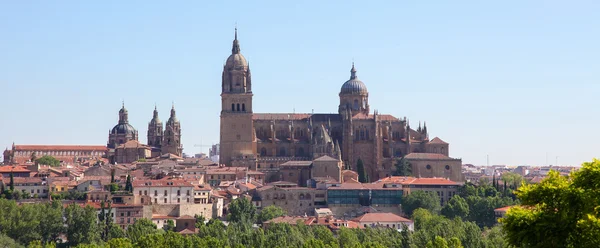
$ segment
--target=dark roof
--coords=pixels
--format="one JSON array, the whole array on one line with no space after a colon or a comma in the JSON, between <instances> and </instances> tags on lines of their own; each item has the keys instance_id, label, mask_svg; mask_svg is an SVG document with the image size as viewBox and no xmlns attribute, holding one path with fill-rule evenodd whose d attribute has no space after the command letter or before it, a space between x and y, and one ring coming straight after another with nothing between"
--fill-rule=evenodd
<instances>
[{"instance_id":1,"label":"dark roof","mask_svg":"<svg viewBox=\"0 0 600 248\"><path fill-rule=\"evenodd\" d=\"M112 131L111 129L111 134L128 134L135 135L136 131L136 129L131 125L127 123L120 123L113 127Z\"/></svg>"},{"instance_id":2,"label":"dark roof","mask_svg":"<svg viewBox=\"0 0 600 248\"><path fill-rule=\"evenodd\" d=\"M413 159L432 160L453 160L455 159L442 154L432 153L411 153L405 156L406 159Z\"/></svg>"},{"instance_id":3,"label":"dark roof","mask_svg":"<svg viewBox=\"0 0 600 248\"><path fill-rule=\"evenodd\" d=\"M312 165L312 161L289 161L280 165L280 167L283 166L283 167L288 166L308 166Z\"/></svg>"}]
</instances>

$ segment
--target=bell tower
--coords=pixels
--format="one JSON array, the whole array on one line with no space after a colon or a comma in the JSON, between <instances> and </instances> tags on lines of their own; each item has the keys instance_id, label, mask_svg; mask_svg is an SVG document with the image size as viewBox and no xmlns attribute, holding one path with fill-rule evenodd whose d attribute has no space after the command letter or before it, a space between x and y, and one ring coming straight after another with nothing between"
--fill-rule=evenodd
<instances>
[{"instance_id":1,"label":"bell tower","mask_svg":"<svg viewBox=\"0 0 600 248\"><path fill-rule=\"evenodd\" d=\"M222 78L222 94L221 92L222 105L220 119L220 163L229 166L236 160L241 160L253 157L256 151L256 145L254 136L252 101L253 94L251 88L251 75L249 67L245 57L241 54L239 42L237 38L237 28L236 28L233 42L231 55L228 57L223 69Z\"/></svg>"}]
</instances>

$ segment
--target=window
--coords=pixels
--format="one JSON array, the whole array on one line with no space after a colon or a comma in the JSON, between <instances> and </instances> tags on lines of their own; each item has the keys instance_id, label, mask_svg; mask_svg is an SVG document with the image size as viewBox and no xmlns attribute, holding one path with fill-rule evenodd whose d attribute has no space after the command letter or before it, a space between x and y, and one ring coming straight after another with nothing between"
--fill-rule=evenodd
<instances>
[{"instance_id":1,"label":"window","mask_svg":"<svg viewBox=\"0 0 600 248\"><path fill-rule=\"evenodd\" d=\"M286 156L286 151L285 147L281 147L280 150L280 154L279 155L283 157L284 156Z\"/></svg>"},{"instance_id":2,"label":"window","mask_svg":"<svg viewBox=\"0 0 600 248\"><path fill-rule=\"evenodd\" d=\"M165 203L167 203L167 199L165 197L164 202Z\"/></svg>"},{"instance_id":3,"label":"window","mask_svg":"<svg viewBox=\"0 0 600 248\"><path fill-rule=\"evenodd\" d=\"M267 151L265 147L262 147L260 151L260 155L262 156L266 156L267 155Z\"/></svg>"},{"instance_id":4,"label":"window","mask_svg":"<svg viewBox=\"0 0 600 248\"><path fill-rule=\"evenodd\" d=\"M242 111L245 112L246 111L245 106L244 102L243 104L242 102Z\"/></svg>"},{"instance_id":5,"label":"window","mask_svg":"<svg viewBox=\"0 0 600 248\"><path fill-rule=\"evenodd\" d=\"M157 190L155 190L154 195L155 196L159 195L157 194Z\"/></svg>"},{"instance_id":6,"label":"window","mask_svg":"<svg viewBox=\"0 0 600 248\"><path fill-rule=\"evenodd\" d=\"M164 196L167 196L168 195L167 190L164 190Z\"/></svg>"},{"instance_id":7,"label":"window","mask_svg":"<svg viewBox=\"0 0 600 248\"><path fill-rule=\"evenodd\" d=\"M240 111L240 105L239 102L236 106L236 111Z\"/></svg>"},{"instance_id":8,"label":"window","mask_svg":"<svg viewBox=\"0 0 600 248\"><path fill-rule=\"evenodd\" d=\"M450 170L450 166L449 165L445 165L445 169L448 170Z\"/></svg>"},{"instance_id":9,"label":"window","mask_svg":"<svg viewBox=\"0 0 600 248\"><path fill-rule=\"evenodd\" d=\"M180 198L177 198L177 203L180 203Z\"/></svg>"},{"instance_id":10,"label":"window","mask_svg":"<svg viewBox=\"0 0 600 248\"><path fill-rule=\"evenodd\" d=\"M177 190L177 196L180 196L181 194L180 190Z\"/></svg>"},{"instance_id":11,"label":"window","mask_svg":"<svg viewBox=\"0 0 600 248\"><path fill-rule=\"evenodd\" d=\"M187 190L187 196L190 196L190 190Z\"/></svg>"},{"instance_id":12,"label":"window","mask_svg":"<svg viewBox=\"0 0 600 248\"><path fill-rule=\"evenodd\" d=\"M354 109L357 110L359 109L359 102L356 98L354 101Z\"/></svg>"},{"instance_id":13,"label":"window","mask_svg":"<svg viewBox=\"0 0 600 248\"><path fill-rule=\"evenodd\" d=\"M426 169L429 170L431 169L431 167L428 163L428 165L426 165Z\"/></svg>"},{"instance_id":14,"label":"window","mask_svg":"<svg viewBox=\"0 0 600 248\"><path fill-rule=\"evenodd\" d=\"M235 104L232 103L231 106L231 111L234 112L235 110Z\"/></svg>"}]
</instances>

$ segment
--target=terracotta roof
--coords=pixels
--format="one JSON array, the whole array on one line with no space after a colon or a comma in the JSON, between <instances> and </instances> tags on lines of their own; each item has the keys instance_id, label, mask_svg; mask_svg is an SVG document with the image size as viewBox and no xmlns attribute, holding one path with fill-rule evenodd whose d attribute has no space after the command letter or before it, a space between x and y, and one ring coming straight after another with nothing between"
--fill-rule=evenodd
<instances>
[{"instance_id":1,"label":"terracotta roof","mask_svg":"<svg viewBox=\"0 0 600 248\"><path fill-rule=\"evenodd\" d=\"M506 206L504 207L498 208L493 211L498 212L502 212L506 213L509 209L513 207L514 206Z\"/></svg>"},{"instance_id":2,"label":"terracotta roof","mask_svg":"<svg viewBox=\"0 0 600 248\"><path fill-rule=\"evenodd\" d=\"M340 161L336 159L326 155L324 155L314 160L315 161Z\"/></svg>"},{"instance_id":3,"label":"terracotta roof","mask_svg":"<svg viewBox=\"0 0 600 248\"><path fill-rule=\"evenodd\" d=\"M118 146L117 148L147 148L149 149L150 147L144 144L143 144L136 140L131 140L127 142Z\"/></svg>"},{"instance_id":4,"label":"terracotta roof","mask_svg":"<svg viewBox=\"0 0 600 248\"><path fill-rule=\"evenodd\" d=\"M174 216L162 215L152 215L152 219L176 219L178 218Z\"/></svg>"},{"instance_id":5,"label":"terracotta roof","mask_svg":"<svg viewBox=\"0 0 600 248\"><path fill-rule=\"evenodd\" d=\"M453 160L455 159L442 154L432 153L416 153L412 152L414 153L410 153L404 157L407 159L412 159L431 160Z\"/></svg>"},{"instance_id":6,"label":"terracotta roof","mask_svg":"<svg viewBox=\"0 0 600 248\"><path fill-rule=\"evenodd\" d=\"M13 180L15 184L32 183L42 183L42 178L38 177L14 177Z\"/></svg>"},{"instance_id":7,"label":"terracotta roof","mask_svg":"<svg viewBox=\"0 0 600 248\"><path fill-rule=\"evenodd\" d=\"M177 219L194 219L195 221L195 218L189 215L184 215L182 216L181 216Z\"/></svg>"},{"instance_id":8,"label":"terracotta roof","mask_svg":"<svg viewBox=\"0 0 600 248\"><path fill-rule=\"evenodd\" d=\"M242 185L250 190L254 189L257 187L253 184L249 183L243 183L240 185Z\"/></svg>"},{"instance_id":9,"label":"terracotta roof","mask_svg":"<svg viewBox=\"0 0 600 248\"><path fill-rule=\"evenodd\" d=\"M16 145L15 148L18 151L106 151L108 147L97 145Z\"/></svg>"},{"instance_id":10,"label":"terracotta roof","mask_svg":"<svg viewBox=\"0 0 600 248\"><path fill-rule=\"evenodd\" d=\"M414 178L412 179L403 181L401 184L406 185L459 185L461 184L444 178Z\"/></svg>"},{"instance_id":11,"label":"terracotta roof","mask_svg":"<svg viewBox=\"0 0 600 248\"><path fill-rule=\"evenodd\" d=\"M353 221L360 222L413 222L410 220L402 217L392 213L367 213L354 219L353 220Z\"/></svg>"},{"instance_id":12,"label":"terracotta roof","mask_svg":"<svg viewBox=\"0 0 600 248\"><path fill-rule=\"evenodd\" d=\"M280 165L280 167L283 166L283 167L290 166L308 166L312 165L312 161L288 161Z\"/></svg>"},{"instance_id":13,"label":"terracotta roof","mask_svg":"<svg viewBox=\"0 0 600 248\"><path fill-rule=\"evenodd\" d=\"M194 234L195 234L195 232L191 230L187 229L184 229L178 232L178 233L183 235Z\"/></svg>"},{"instance_id":14,"label":"terracotta roof","mask_svg":"<svg viewBox=\"0 0 600 248\"><path fill-rule=\"evenodd\" d=\"M430 141L428 142L431 144L448 144L448 143L442 140L438 137L436 137Z\"/></svg>"},{"instance_id":15,"label":"terracotta roof","mask_svg":"<svg viewBox=\"0 0 600 248\"><path fill-rule=\"evenodd\" d=\"M0 166L0 173L10 173L11 171L15 173L30 173L31 171L27 169L26 168L21 166L17 166L13 167L13 166L8 165L6 166Z\"/></svg>"}]
</instances>

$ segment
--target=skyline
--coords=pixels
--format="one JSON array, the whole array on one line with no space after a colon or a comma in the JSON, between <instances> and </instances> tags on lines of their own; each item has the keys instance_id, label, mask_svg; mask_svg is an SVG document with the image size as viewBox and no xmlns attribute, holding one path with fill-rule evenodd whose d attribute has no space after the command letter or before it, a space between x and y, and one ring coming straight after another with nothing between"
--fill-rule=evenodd
<instances>
[{"instance_id":1,"label":"skyline","mask_svg":"<svg viewBox=\"0 0 600 248\"><path fill-rule=\"evenodd\" d=\"M595 16L600 7L591 0L586 5L553 1L542 3L471 3L437 4L388 2L385 6L354 2L295 4L272 3L201 4L192 2L177 5L139 4L142 2L97 4L73 2L65 3L4 3L0 15L0 26L6 35L0 42L3 58L0 62L0 83L5 93L0 99L4 116L0 121L0 145L23 144L106 144L109 129L116 124L122 99L129 112L130 123L138 130L141 142L145 143L147 126L156 102L161 120L166 121L173 101L182 126L182 139L185 154L192 155L200 150L195 144L208 145L218 143L220 78L223 62L230 53L234 27L237 23L241 49L252 69L255 113L332 113L337 112L339 88L350 76L351 62L355 62L359 77L368 87L371 109L400 118L407 117L413 127L426 120L431 139L437 136L450 143L450 157L463 158L463 162L484 165L489 154L490 164L533 165L554 164L556 155L561 165L578 165L597 156L597 146L594 141L600 139L600 132L593 124L600 121L600 112L593 98L600 89L598 82L599 34L592 32L600 22ZM360 8L361 19L352 15Z\"/></svg>"}]
</instances>

